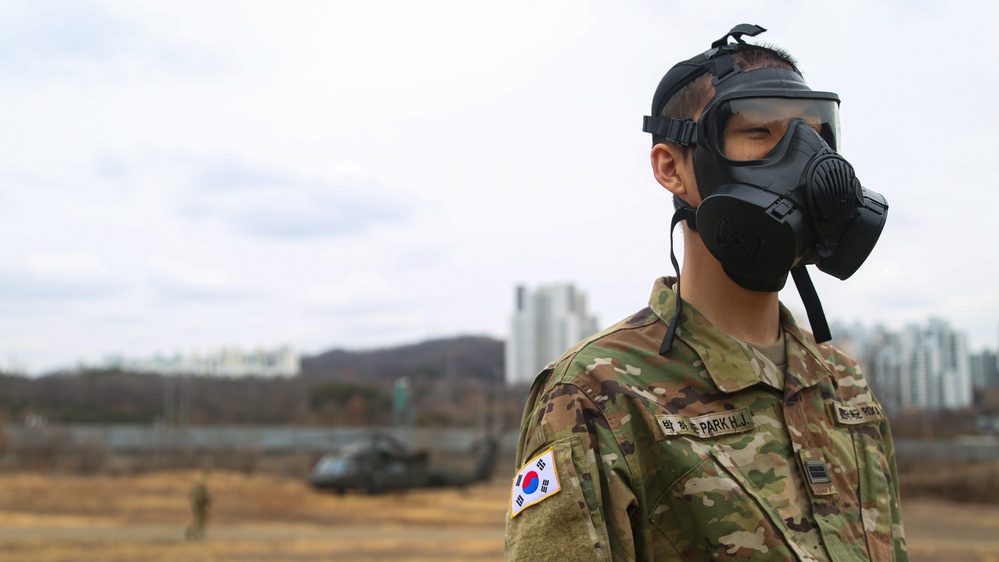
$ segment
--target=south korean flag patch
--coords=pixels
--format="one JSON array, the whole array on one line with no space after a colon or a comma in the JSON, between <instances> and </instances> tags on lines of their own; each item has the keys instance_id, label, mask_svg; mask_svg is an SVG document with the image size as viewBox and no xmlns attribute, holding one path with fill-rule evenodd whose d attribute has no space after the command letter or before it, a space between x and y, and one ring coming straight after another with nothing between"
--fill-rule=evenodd
<instances>
[{"instance_id":1,"label":"south korean flag patch","mask_svg":"<svg viewBox=\"0 0 999 562\"><path fill-rule=\"evenodd\" d=\"M511 518L515 517L526 508L558 493L561 489L554 457L553 448L549 448L525 464L514 477L511 495Z\"/></svg>"}]
</instances>

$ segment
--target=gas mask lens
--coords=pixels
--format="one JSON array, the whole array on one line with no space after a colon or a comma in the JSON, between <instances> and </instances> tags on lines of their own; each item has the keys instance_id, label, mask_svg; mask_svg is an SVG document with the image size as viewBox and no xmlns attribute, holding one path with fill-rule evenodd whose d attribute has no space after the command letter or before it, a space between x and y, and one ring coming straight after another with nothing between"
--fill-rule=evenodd
<instances>
[{"instance_id":1,"label":"gas mask lens","mask_svg":"<svg viewBox=\"0 0 999 562\"><path fill-rule=\"evenodd\" d=\"M717 123L722 154L728 159L734 161L752 161L767 159L787 132L790 124L798 118L814 129L833 150L839 152L839 122L837 102L826 99L814 99L763 97L730 99L719 106Z\"/></svg>"}]
</instances>

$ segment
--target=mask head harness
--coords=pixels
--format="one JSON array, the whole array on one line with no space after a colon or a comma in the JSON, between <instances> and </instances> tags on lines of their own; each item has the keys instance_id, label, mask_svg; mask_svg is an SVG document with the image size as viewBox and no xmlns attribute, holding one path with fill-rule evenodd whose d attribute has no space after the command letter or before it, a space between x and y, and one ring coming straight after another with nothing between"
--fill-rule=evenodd
<instances>
[{"instance_id":1,"label":"mask head harness","mask_svg":"<svg viewBox=\"0 0 999 562\"><path fill-rule=\"evenodd\" d=\"M742 36L755 36L766 30L756 25L741 24L713 43L710 50L675 65L662 79L653 98L652 115L644 118L643 130L652 134L657 141L666 140L684 148L693 146L693 166L702 203L695 209L678 197L670 233L681 219L688 223L733 281L748 290L774 292L784 287L789 271L794 279L818 343L832 338L822 308L805 266L812 263L821 271L843 280L852 275L867 258L881 234L887 214L887 202L881 194L862 187L851 166L839 153L838 95L810 90L796 70L772 66L745 71L733 60L733 54L758 47L744 42ZM709 72L715 92L697 119L660 117L665 106L683 87ZM677 309L659 353L670 351L682 305L677 284ZM671 261L680 277L671 237Z\"/></svg>"}]
</instances>

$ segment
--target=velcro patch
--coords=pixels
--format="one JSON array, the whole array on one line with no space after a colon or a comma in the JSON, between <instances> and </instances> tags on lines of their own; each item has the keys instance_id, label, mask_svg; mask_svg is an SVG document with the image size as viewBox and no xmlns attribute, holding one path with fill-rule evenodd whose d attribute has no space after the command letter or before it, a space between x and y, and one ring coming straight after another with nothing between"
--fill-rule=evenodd
<instances>
[{"instance_id":1,"label":"velcro patch","mask_svg":"<svg viewBox=\"0 0 999 562\"><path fill-rule=\"evenodd\" d=\"M813 484L822 484L832 482L825 464L824 460L808 460L803 462L809 479Z\"/></svg>"},{"instance_id":2,"label":"velcro patch","mask_svg":"<svg viewBox=\"0 0 999 562\"><path fill-rule=\"evenodd\" d=\"M868 403L856 405L846 405L837 403L832 406L836 419L840 424L847 425L861 425L885 420L885 415L879 405L875 403Z\"/></svg>"},{"instance_id":3,"label":"velcro patch","mask_svg":"<svg viewBox=\"0 0 999 562\"><path fill-rule=\"evenodd\" d=\"M526 508L558 493L561 489L554 457L553 447L547 450L526 463L514 477L511 493L511 519L516 516Z\"/></svg>"},{"instance_id":4,"label":"velcro patch","mask_svg":"<svg viewBox=\"0 0 999 562\"><path fill-rule=\"evenodd\" d=\"M812 497L828 497L836 494L837 490L828 469L827 463L825 462L823 450L819 448L811 449L802 448L798 451L798 455L801 462L801 467L807 477L806 481L809 492Z\"/></svg>"},{"instance_id":5,"label":"velcro patch","mask_svg":"<svg viewBox=\"0 0 999 562\"><path fill-rule=\"evenodd\" d=\"M681 435L688 435L698 437L712 437L749 431L756 427L748 407L735 410L706 414L694 417L689 417L674 415L657 415L656 418L663 433L666 437Z\"/></svg>"}]
</instances>

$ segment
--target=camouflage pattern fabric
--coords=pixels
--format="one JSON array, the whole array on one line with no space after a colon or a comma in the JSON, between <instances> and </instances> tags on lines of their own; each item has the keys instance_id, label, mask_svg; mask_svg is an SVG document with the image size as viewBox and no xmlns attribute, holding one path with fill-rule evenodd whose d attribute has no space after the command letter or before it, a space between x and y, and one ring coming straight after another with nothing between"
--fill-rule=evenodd
<instances>
[{"instance_id":1,"label":"camouflage pattern fabric","mask_svg":"<svg viewBox=\"0 0 999 562\"><path fill-rule=\"evenodd\" d=\"M687 302L684 306L674 346L667 358L657 354L675 307L675 294L668 288L675 280L663 277L656 282L648 308L583 342L545 369L535 382L524 415L517 455L519 465L552 447L562 490L508 518L506 533L507 560L684 560L907 561L900 510L894 454L887 420L856 363L829 345L820 345L798 327L784 306L780 307L788 362L783 378L776 375L771 361L718 331Z\"/></svg>"}]
</instances>

